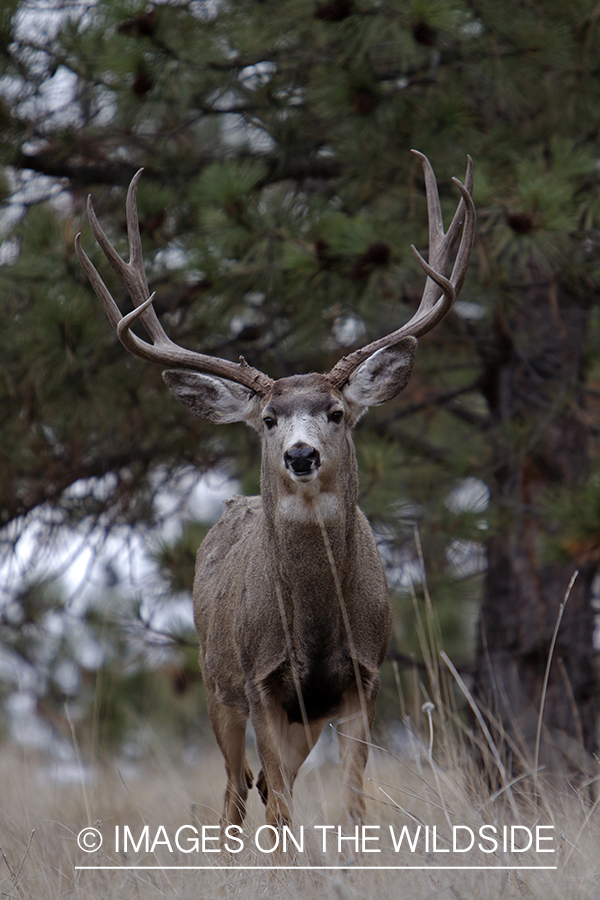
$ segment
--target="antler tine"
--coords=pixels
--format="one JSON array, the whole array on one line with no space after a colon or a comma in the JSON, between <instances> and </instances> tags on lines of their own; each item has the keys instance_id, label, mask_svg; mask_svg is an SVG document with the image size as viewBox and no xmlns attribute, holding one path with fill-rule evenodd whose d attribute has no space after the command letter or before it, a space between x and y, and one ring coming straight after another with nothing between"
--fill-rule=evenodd
<instances>
[{"instance_id":1,"label":"antler tine","mask_svg":"<svg viewBox=\"0 0 600 900\"><path fill-rule=\"evenodd\" d=\"M89 196L87 208L92 231L108 261L127 288L135 307L133 311L123 316L103 280L81 246L79 233L75 239L76 253L122 344L134 355L160 365L190 369L199 372L216 375L241 384L262 395L267 395L274 381L267 375L252 367L241 356L239 364L185 349L172 341L164 331L152 306L155 294L150 295L144 268L136 200L137 186L143 170L141 168L133 178L128 191L126 209L130 260L127 264L119 255L100 226ZM148 343L131 331L131 326L139 317L153 343Z\"/></svg>"},{"instance_id":2,"label":"antler tine","mask_svg":"<svg viewBox=\"0 0 600 900\"><path fill-rule=\"evenodd\" d=\"M437 182L429 160L422 153L412 150L421 160L424 171L429 221L430 252L428 264L412 244L411 249L428 277L419 307L411 319L397 330L341 359L328 374L328 380L338 387L342 387L359 365L380 349L393 346L407 336L419 337L431 330L444 318L452 307L463 285L475 236L476 213L471 194L473 185L472 160L468 157L465 187L458 179L453 178L461 193L461 200L454 216L448 232L444 234ZM460 245L450 278L446 278L443 273L447 267L461 227L463 231Z\"/></svg>"},{"instance_id":3,"label":"antler tine","mask_svg":"<svg viewBox=\"0 0 600 900\"><path fill-rule=\"evenodd\" d=\"M442 273L446 270L455 244L465 219L466 209L465 203L469 202L472 190L472 160L468 157L465 181L470 182L471 186L466 191L469 198L465 201L461 183L455 178L451 179L461 188L462 197L447 233L444 234L442 217L436 178L431 165L426 156L418 151L410 151L420 158L424 172L429 221L429 263L437 272ZM428 273L431 280L426 283L421 303L414 318L418 320L440 300L442 286Z\"/></svg>"},{"instance_id":4,"label":"antler tine","mask_svg":"<svg viewBox=\"0 0 600 900\"><path fill-rule=\"evenodd\" d=\"M127 231L130 254L130 260L127 264L116 251L98 221L92 203L91 196L88 196L87 207L88 216L93 234L111 266L127 288L135 307L139 307L150 295L144 267L136 202L138 184L143 172L142 167L134 176L130 184L127 195L126 208ZM154 345L168 339L153 308L149 306L141 320Z\"/></svg>"},{"instance_id":5,"label":"antler tine","mask_svg":"<svg viewBox=\"0 0 600 900\"><path fill-rule=\"evenodd\" d=\"M443 220L440 203L437 181L431 164L426 156L419 151L412 149L411 152L420 159L422 163L425 183L428 212L430 247L435 246L439 243L444 236L443 225Z\"/></svg>"},{"instance_id":6,"label":"antler tine","mask_svg":"<svg viewBox=\"0 0 600 900\"><path fill-rule=\"evenodd\" d=\"M428 280L422 300L417 311L408 323L399 330L417 337L432 329L450 310L463 285L474 240L475 230L475 208L471 196L464 185L458 179L452 178L462 193L461 203L467 211L464 224L463 234L451 276L449 280L440 275L438 268L446 269L452 247L449 239L450 231L445 235L446 241L437 256L437 263L427 264L415 246L411 245L412 252L433 283ZM458 228L456 228L454 238L453 245L458 234ZM452 223L457 219L457 214L460 210L460 205ZM442 297L436 287L442 290ZM464 223L459 222L459 227Z\"/></svg>"},{"instance_id":7,"label":"antler tine","mask_svg":"<svg viewBox=\"0 0 600 900\"><path fill-rule=\"evenodd\" d=\"M138 185L144 168L140 168L133 178L128 189L126 203L126 212L127 230L130 254L129 269L139 281L139 285L141 289L140 302L144 302L149 294L149 290L144 267L139 221L136 202ZM163 340L169 340L160 323L154 309L151 304L141 316L141 320L147 332L155 344ZM140 305L135 298L134 303L136 307Z\"/></svg>"},{"instance_id":8,"label":"antler tine","mask_svg":"<svg viewBox=\"0 0 600 900\"><path fill-rule=\"evenodd\" d=\"M78 233L75 238L75 247L78 258L96 294L100 300L112 326L116 330L121 319L122 315L118 307L96 269L83 249L81 245L81 233Z\"/></svg>"},{"instance_id":9,"label":"antler tine","mask_svg":"<svg viewBox=\"0 0 600 900\"><path fill-rule=\"evenodd\" d=\"M465 205L461 196L461 201L455 213L450 226L446 234L448 241L454 244L464 222L466 210ZM471 156L467 155L467 165L464 184L470 197L473 191L473 162ZM457 178L452 178L454 182L459 183Z\"/></svg>"},{"instance_id":10,"label":"antler tine","mask_svg":"<svg viewBox=\"0 0 600 900\"><path fill-rule=\"evenodd\" d=\"M463 232L452 274L452 282L458 295L464 283L472 250L475 240L477 215L472 197L473 182L471 170L471 185L464 185L456 178L452 179L461 192L465 207L465 212Z\"/></svg>"},{"instance_id":11,"label":"antler tine","mask_svg":"<svg viewBox=\"0 0 600 900\"><path fill-rule=\"evenodd\" d=\"M75 238L75 247L77 255L96 294L100 300L111 324L125 347L132 353L142 358L148 358L148 354L156 350L155 346L148 344L128 329L131 324L151 303L154 298L154 294L127 316L123 317L120 310L101 277L82 247L80 240L81 236L79 232ZM119 263L125 265L107 240L107 244ZM107 258L111 259L106 251ZM113 266L117 272L117 266ZM96 223L99 230L101 227ZM161 361L153 359L152 361Z\"/></svg>"}]
</instances>

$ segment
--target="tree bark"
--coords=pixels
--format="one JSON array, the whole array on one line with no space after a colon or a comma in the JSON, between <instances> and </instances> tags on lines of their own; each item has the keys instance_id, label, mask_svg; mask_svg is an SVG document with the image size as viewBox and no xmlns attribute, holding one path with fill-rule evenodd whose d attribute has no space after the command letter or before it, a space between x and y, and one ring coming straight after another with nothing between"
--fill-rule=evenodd
<instances>
[{"instance_id":1,"label":"tree bark","mask_svg":"<svg viewBox=\"0 0 600 900\"><path fill-rule=\"evenodd\" d=\"M587 305L581 298L532 271L522 299L506 317L496 319L492 353L488 345L483 389L494 421L494 460L491 492L500 512L487 544L487 568L478 634L475 682L475 694L482 707L489 712L496 742L513 774L532 771L545 674L560 607L575 569L580 569L563 613L552 658L544 703L538 762L543 777L565 774L585 776L597 744L598 670L593 640L594 620L592 586L599 562L594 559L566 562L554 560L548 549L548 537L557 537L557 525L545 516L543 502L549 489L560 485L578 488L590 472L590 427L583 408L584 349L587 330Z\"/></svg>"}]
</instances>

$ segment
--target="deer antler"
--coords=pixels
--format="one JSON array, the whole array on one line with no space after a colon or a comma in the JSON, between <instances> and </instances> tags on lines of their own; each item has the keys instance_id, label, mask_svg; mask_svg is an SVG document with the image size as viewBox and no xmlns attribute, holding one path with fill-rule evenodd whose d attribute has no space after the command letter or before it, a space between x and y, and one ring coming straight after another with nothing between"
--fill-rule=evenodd
<instances>
[{"instance_id":1,"label":"deer antler","mask_svg":"<svg viewBox=\"0 0 600 900\"><path fill-rule=\"evenodd\" d=\"M274 382L269 376L252 367L241 356L239 364L185 349L172 341L164 331L152 306L155 294L150 295L144 267L136 202L137 188L143 169L140 169L133 178L128 190L126 206L127 229L130 253L130 260L127 264L118 254L101 227L95 214L90 197L87 204L88 216L93 233L110 264L127 288L135 307L128 315L123 316L101 277L81 246L79 233L74 239L77 255L121 342L132 354L158 364L216 375L241 384L261 395L268 394ZM152 343L138 337L131 329L131 325L139 317Z\"/></svg>"},{"instance_id":2,"label":"deer antler","mask_svg":"<svg viewBox=\"0 0 600 900\"><path fill-rule=\"evenodd\" d=\"M74 239L77 255L121 342L132 354L157 364L216 375L243 385L265 397L275 382L266 374L248 365L243 357L236 363L188 350L174 343L165 333L152 306L155 293L150 295L144 267L136 202L137 188L143 169L139 169L131 182L127 195L126 212L130 259L128 264L120 257L99 224L89 196L87 207L92 231L110 264L127 287L135 308L132 312L123 316L101 277L81 246L79 233ZM462 196L448 232L444 234L442 217L436 179L430 163L423 153L412 150L421 160L424 171L429 220L429 264L412 245L411 249L428 277L420 304L414 316L402 327L341 359L326 376L330 383L340 389L360 365L378 350L395 345L406 336L420 337L435 327L449 312L463 285L475 236L476 213L472 198L473 174L472 159L468 157L465 185L454 177ZM450 278L443 275L462 227L462 238ZM145 341L131 331L131 326L139 317L152 343Z\"/></svg>"},{"instance_id":3,"label":"deer antler","mask_svg":"<svg viewBox=\"0 0 600 900\"><path fill-rule=\"evenodd\" d=\"M326 377L335 387L340 388L346 383L351 375L363 362L380 349L393 346L406 336L419 337L431 330L448 314L463 285L475 236L476 213L472 198L473 178L472 159L468 157L465 186L457 178L452 178L460 190L462 197L447 233L443 232L443 223L436 178L431 165L426 156L418 151L412 150L421 160L424 172L429 221L429 264L425 261L414 245L410 245L413 253L428 276L420 304L414 316L402 327L341 359ZM444 274L462 226L462 238L450 278L446 278Z\"/></svg>"}]
</instances>

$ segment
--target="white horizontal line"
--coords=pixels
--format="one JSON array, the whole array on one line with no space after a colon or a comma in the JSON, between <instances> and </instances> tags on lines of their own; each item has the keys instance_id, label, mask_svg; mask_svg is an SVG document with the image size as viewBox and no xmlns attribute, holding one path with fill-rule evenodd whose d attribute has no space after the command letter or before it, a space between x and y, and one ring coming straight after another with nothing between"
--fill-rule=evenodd
<instances>
[{"instance_id":1,"label":"white horizontal line","mask_svg":"<svg viewBox=\"0 0 600 900\"><path fill-rule=\"evenodd\" d=\"M151 865L125 866L111 865L89 866L75 866L75 870L230 870L347 870L476 870L556 870L558 866L497 866L487 865L461 866L441 865L419 866L393 866L327 865L320 866L302 865L281 865L245 866L227 865L201 866Z\"/></svg>"}]
</instances>

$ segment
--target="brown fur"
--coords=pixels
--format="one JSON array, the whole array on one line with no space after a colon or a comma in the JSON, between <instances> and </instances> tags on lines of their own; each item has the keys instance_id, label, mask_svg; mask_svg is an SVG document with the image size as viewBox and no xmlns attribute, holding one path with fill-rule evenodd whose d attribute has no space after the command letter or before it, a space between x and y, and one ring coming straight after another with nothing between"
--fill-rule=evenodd
<instances>
[{"instance_id":1,"label":"brown fur","mask_svg":"<svg viewBox=\"0 0 600 900\"><path fill-rule=\"evenodd\" d=\"M252 778L245 756L245 731L248 718L253 724L262 769L256 783L267 807L267 821L275 826L290 823L292 788L299 769L329 719L339 715L344 816L355 823L364 816L362 782L379 683L378 671L386 654L391 628L391 611L383 568L369 524L357 505L358 475L351 430L359 414L322 376L301 376L277 382L270 396L259 401L260 412L245 416L256 426L260 416L273 415L283 433L287 419L305 414L309 430L317 419L321 433L336 432L336 438L323 439L323 459L314 489L297 485L278 461L284 446L264 432L260 497L230 499L219 522L209 532L198 552L193 594L195 619L200 641L200 662L206 686L211 723L225 759L228 779L222 823L242 824L247 794ZM345 422L332 427L325 418L332 405L344 409ZM297 520L286 513L285 499L295 495ZM314 511L323 496L335 498L320 516ZM167 382L177 393L176 373L168 373ZM374 378L383 377L374 364Z\"/></svg>"}]
</instances>

